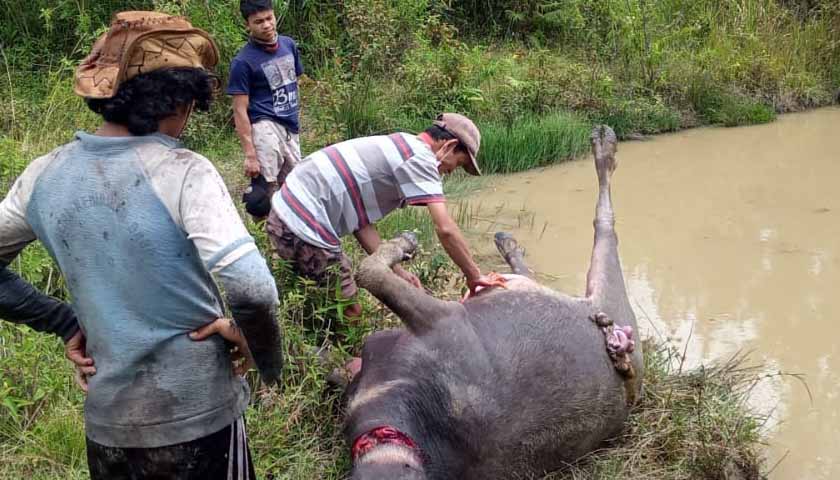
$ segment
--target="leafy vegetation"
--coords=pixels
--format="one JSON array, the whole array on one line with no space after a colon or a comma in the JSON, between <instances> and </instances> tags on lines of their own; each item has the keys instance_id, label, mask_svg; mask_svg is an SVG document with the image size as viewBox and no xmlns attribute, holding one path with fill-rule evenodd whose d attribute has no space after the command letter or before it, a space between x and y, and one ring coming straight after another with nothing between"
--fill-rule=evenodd
<instances>
[{"instance_id":1,"label":"leafy vegetation","mask_svg":"<svg viewBox=\"0 0 840 480\"><path fill-rule=\"evenodd\" d=\"M440 111L458 111L473 117L484 132L480 163L488 173L512 172L568 159L585 152L591 123L610 123L622 138L708 124L732 126L772 121L776 114L833 103L840 85L840 4L832 0L438 0L276 0L281 31L297 39L304 57L302 139L304 152L350 137L398 130L419 131ZM118 9L154 9L185 15L216 38L223 56L217 72L225 79L229 61L246 38L235 0L5 0L0 7L0 196L32 159L71 139L74 131L95 129L97 119L71 91L73 68ZM730 366L690 373L670 371L670 353L649 348L647 392L625 435L614 448L597 454L553 478L723 478L732 466L755 474L757 421L744 412L741 387L747 372ZM324 374L308 347L332 338L340 355L356 354L366 333L398 323L380 305L364 295L365 320L351 325L341 317L342 305L334 303L323 290L289 273L283 262L271 260L283 296L282 319L289 359L283 394L260 389L252 376L255 399L248 415L258 471L289 479L341 478L349 465L340 435L337 396L325 390ZM58 341L0 321L0 478L86 478L81 393L76 389ZM187 145L213 159L235 196L242 190L241 155L232 126L229 100L221 97L210 114L194 116L186 134ZM407 208L379 224L384 237L406 229L418 230L424 249L410 267L437 295L453 298L464 288L452 265L433 240L433 228L424 212ZM36 244L27 248L12 266L45 292L66 299L62 278L43 248ZM471 189L473 181L457 177L446 186L452 195ZM269 252L260 226L248 224L264 252ZM347 248L356 259L361 253L348 241ZM456 215L467 218L470 212L458 208Z\"/></svg>"}]
</instances>

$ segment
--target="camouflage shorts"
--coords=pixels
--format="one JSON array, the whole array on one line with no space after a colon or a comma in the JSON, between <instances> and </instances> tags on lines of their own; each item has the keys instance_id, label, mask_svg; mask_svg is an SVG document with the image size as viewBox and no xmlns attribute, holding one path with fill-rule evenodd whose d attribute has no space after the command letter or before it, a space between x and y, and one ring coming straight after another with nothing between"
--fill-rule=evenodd
<instances>
[{"instance_id":1,"label":"camouflage shorts","mask_svg":"<svg viewBox=\"0 0 840 480\"><path fill-rule=\"evenodd\" d=\"M288 174L301 160L301 155L298 134L291 133L285 127L271 120L262 120L252 124L252 137L261 173L267 182L276 182L281 185Z\"/></svg>"},{"instance_id":2,"label":"camouflage shorts","mask_svg":"<svg viewBox=\"0 0 840 480\"><path fill-rule=\"evenodd\" d=\"M320 248L307 243L295 235L277 215L272 209L266 224L267 233L276 253L282 258L290 263L297 274L315 281L324 286L331 284L336 270L333 266L338 265L338 274L340 282L342 295L346 298L353 298L359 291L353 277L351 262L343 252L335 252Z\"/></svg>"}]
</instances>

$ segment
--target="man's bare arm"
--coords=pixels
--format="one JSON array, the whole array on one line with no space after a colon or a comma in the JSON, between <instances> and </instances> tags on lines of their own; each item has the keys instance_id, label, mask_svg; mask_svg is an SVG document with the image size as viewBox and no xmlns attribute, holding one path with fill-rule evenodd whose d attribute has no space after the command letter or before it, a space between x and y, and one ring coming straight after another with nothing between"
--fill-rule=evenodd
<instances>
[{"instance_id":1,"label":"man's bare arm","mask_svg":"<svg viewBox=\"0 0 840 480\"><path fill-rule=\"evenodd\" d=\"M353 234L366 253L370 255L376 251L381 243L381 238L373 224L370 224L358 230Z\"/></svg>"},{"instance_id":2,"label":"man's bare arm","mask_svg":"<svg viewBox=\"0 0 840 480\"><path fill-rule=\"evenodd\" d=\"M354 235L361 246L369 255L374 253L379 247L382 242L381 238L373 224L370 224L355 232ZM406 270L398 263L392 268L396 274L417 288L422 288L422 284L417 276Z\"/></svg>"},{"instance_id":3,"label":"man's bare arm","mask_svg":"<svg viewBox=\"0 0 840 480\"><path fill-rule=\"evenodd\" d=\"M432 203L427 205L433 220L439 240L450 257L463 272L467 280L467 284L471 293L475 293L477 287L502 286L504 282L494 277L483 276L478 266L473 259L466 242L457 224L450 217L444 203Z\"/></svg>"},{"instance_id":4,"label":"man's bare arm","mask_svg":"<svg viewBox=\"0 0 840 480\"><path fill-rule=\"evenodd\" d=\"M473 259L465 239L458 226L450 216L446 208L445 203L431 203L426 206L430 213L435 226L436 233L442 245L447 253L453 261L461 270L467 279L468 283L478 280L481 276L480 269Z\"/></svg>"},{"instance_id":5,"label":"man's bare arm","mask_svg":"<svg viewBox=\"0 0 840 480\"><path fill-rule=\"evenodd\" d=\"M234 121L236 129L245 158L244 165L245 176L254 177L260 174L260 170L253 139L253 135L251 123L247 111L249 103L249 96L245 94L238 94L233 96Z\"/></svg>"}]
</instances>

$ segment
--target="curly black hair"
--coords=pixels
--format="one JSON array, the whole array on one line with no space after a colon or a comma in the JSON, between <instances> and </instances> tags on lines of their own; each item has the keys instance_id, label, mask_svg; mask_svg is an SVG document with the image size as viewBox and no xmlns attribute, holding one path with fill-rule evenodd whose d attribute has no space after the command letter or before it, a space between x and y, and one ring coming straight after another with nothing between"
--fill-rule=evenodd
<instances>
[{"instance_id":1,"label":"curly black hair","mask_svg":"<svg viewBox=\"0 0 840 480\"><path fill-rule=\"evenodd\" d=\"M85 99L89 108L107 121L125 126L132 135L145 135L157 132L159 127L159 121L175 114L179 106L195 103L194 108L201 111L209 110L216 84L216 78L210 73L200 68L166 68L139 75L123 83L113 97L105 99Z\"/></svg>"}]
</instances>

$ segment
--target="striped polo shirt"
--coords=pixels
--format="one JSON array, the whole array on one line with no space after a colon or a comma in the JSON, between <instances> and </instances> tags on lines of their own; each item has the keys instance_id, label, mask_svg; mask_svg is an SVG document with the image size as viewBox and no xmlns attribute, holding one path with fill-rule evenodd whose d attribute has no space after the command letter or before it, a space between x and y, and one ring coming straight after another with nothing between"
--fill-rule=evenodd
<instances>
[{"instance_id":1,"label":"striped polo shirt","mask_svg":"<svg viewBox=\"0 0 840 480\"><path fill-rule=\"evenodd\" d=\"M444 201L442 181L435 155L427 144L414 135L401 133L391 135L366 137L350 140L327 147L310 155L294 168L272 200L274 211L298 237L310 244L333 251L340 251L340 238L379 220L395 209L410 205L422 205Z\"/></svg>"}]
</instances>

